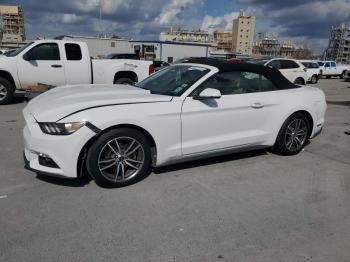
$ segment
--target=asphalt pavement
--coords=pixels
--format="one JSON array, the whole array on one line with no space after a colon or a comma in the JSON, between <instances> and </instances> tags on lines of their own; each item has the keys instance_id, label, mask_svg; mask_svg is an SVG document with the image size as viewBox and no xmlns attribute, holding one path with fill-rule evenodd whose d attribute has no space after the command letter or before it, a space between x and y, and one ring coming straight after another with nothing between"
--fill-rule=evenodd
<instances>
[{"instance_id":1,"label":"asphalt pavement","mask_svg":"<svg viewBox=\"0 0 350 262\"><path fill-rule=\"evenodd\" d=\"M325 262L350 261L350 136L344 133L350 129L350 84L338 79L323 80L317 85L326 92L328 104L325 127L323 133L315 139L298 156L286 157L278 156L266 150L214 158L175 165L156 170L144 180L129 187L114 189L102 189L89 179L76 180L58 179L38 175L23 169L22 148L22 130L24 123L21 112L25 105L22 94L18 94L13 105L0 106L0 261L46 261L259 261L266 262L281 261L285 262L310 261Z\"/></svg>"}]
</instances>

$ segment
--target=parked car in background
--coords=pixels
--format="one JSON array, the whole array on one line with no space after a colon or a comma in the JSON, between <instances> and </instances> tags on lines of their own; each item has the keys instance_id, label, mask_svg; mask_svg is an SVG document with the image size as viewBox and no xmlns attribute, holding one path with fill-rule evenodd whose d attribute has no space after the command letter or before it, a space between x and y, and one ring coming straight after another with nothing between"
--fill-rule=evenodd
<instances>
[{"instance_id":1,"label":"parked car in background","mask_svg":"<svg viewBox=\"0 0 350 262\"><path fill-rule=\"evenodd\" d=\"M140 58L136 55L138 54L132 53L112 53L114 54L110 54L105 57L105 59L127 59L136 60L140 60Z\"/></svg>"},{"instance_id":2,"label":"parked car in background","mask_svg":"<svg viewBox=\"0 0 350 262\"><path fill-rule=\"evenodd\" d=\"M322 130L326 108L325 94L315 87L296 85L290 82L277 70L267 67L246 63L232 63L215 59L198 58L167 67L134 86L128 85L110 85L98 86L94 85L68 86L55 88L32 100L23 111L26 124L24 130L25 158L26 166L35 172L72 178L79 177L85 168L97 184L104 186L124 186L138 181L147 175L151 167L240 151L274 147L275 152L284 155L293 155L299 153L310 139L318 135Z\"/></svg>"},{"instance_id":3,"label":"parked car in background","mask_svg":"<svg viewBox=\"0 0 350 262\"><path fill-rule=\"evenodd\" d=\"M304 65L302 65L299 61L292 59L276 58L274 59L267 60L263 59L251 59L246 62L251 63L263 65L273 68L278 69L290 82L301 85L305 85L307 82L307 71Z\"/></svg>"},{"instance_id":4,"label":"parked car in background","mask_svg":"<svg viewBox=\"0 0 350 262\"><path fill-rule=\"evenodd\" d=\"M99 84L131 84L142 80L154 72L153 62L149 61L141 61L126 59L115 60L105 59L91 59L87 45L83 42L60 40L39 40L30 42L24 46L14 51L1 56L0 61L0 105L11 102L16 89L23 89L40 84L51 86L55 86L75 84L88 84L92 83Z\"/></svg>"},{"instance_id":5,"label":"parked car in background","mask_svg":"<svg viewBox=\"0 0 350 262\"><path fill-rule=\"evenodd\" d=\"M154 67L156 72L164 68L165 67L169 66L170 64L164 61L159 61L155 60L154 62L153 60Z\"/></svg>"},{"instance_id":6,"label":"parked car in background","mask_svg":"<svg viewBox=\"0 0 350 262\"><path fill-rule=\"evenodd\" d=\"M316 84L321 77L322 73L320 67L318 63L311 60L300 60L300 62L304 65L307 70L307 82L314 84Z\"/></svg>"},{"instance_id":7,"label":"parked car in background","mask_svg":"<svg viewBox=\"0 0 350 262\"><path fill-rule=\"evenodd\" d=\"M322 76L324 76L329 79L332 77L338 77L343 79L348 71L350 71L350 65L345 65L337 64L337 62L335 61L318 61L319 66L320 65L322 72Z\"/></svg>"}]
</instances>

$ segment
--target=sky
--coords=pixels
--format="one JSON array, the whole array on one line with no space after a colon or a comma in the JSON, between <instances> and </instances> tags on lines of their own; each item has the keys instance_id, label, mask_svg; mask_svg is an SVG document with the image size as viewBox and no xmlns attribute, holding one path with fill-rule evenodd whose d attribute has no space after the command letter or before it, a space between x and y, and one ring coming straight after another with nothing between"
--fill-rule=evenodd
<instances>
[{"instance_id":1,"label":"sky","mask_svg":"<svg viewBox=\"0 0 350 262\"><path fill-rule=\"evenodd\" d=\"M192 29L205 29L211 32L217 29L224 29L231 30L233 20L241 9L250 15L256 16L256 35L260 32L275 32L281 40L290 39L301 45L306 45L314 50L316 54L322 52L327 46L331 27L338 25L343 22L350 24L350 0L44 0L0 0L10 4L20 4L24 7L26 32L29 38L42 37L53 37L61 35L76 35L95 36L100 34L113 35L135 39L158 40L160 32L165 30L170 26ZM100 21L100 5L102 18Z\"/></svg>"}]
</instances>

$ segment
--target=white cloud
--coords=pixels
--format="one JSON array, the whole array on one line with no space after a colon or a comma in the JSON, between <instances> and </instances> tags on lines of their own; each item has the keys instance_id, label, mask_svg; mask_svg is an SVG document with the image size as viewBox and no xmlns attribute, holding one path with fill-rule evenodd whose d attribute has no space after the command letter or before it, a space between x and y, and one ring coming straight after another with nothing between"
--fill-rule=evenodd
<instances>
[{"instance_id":1,"label":"white cloud","mask_svg":"<svg viewBox=\"0 0 350 262\"><path fill-rule=\"evenodd\" d=\"M81 16L77 16L76 14L72 14L67 13L63 14L62 19L61 18L62 23L67 24L73 24L79 22L83 20L83 17Z\"/></svg>"},{"instance_id":2,"label":"white cloud","mask_svg":"<svg viewBox=\"0 0 350 262\"><path fill-rule=\"evenodd\" d=\"M232 29L233 19L237 18L239 14L238 12L233 12L231 13L226 14L223 16L216 17L212 16L206 15L203 20L201 27L201 29L206 30L207 30L212 33L213 31L218 30L226 30L231 31Z\"/></svg>"},{"instance_id":3,"label":"white cloud","mask_svg":"<svg viewBox=\"0 0 350 262\"><path fill-rule=\"evenodd\" d=\"M196 9L198 6L202 4L202 0L171 0L167 5L163 6L159 16L154 20L160 24L160 25L165 26L183 23L187 17L185 15L194 10L191 9Z\"/></svg>"}]
</instances>

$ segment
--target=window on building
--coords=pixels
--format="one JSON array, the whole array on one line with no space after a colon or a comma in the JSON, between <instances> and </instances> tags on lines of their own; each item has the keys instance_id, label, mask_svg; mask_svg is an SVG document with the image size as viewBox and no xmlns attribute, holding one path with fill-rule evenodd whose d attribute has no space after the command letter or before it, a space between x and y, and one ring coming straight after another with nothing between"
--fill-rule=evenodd
<instances>
[{"instance_id":1,"label":"window on building","mask_svg":"<svg viewBox=\"0 0 350 262\"><path fill-rule=\"evenodd\" d=\"M199 87L196 89L192 95L197 95L205 89L208 88L213 88L219 90L223 96L228 95L243 94L247 93L262 92L273 91L277 90L276 86L268 79L264 75L252 72L244 71L233 71L231 72L227 72L219 73L215 75L206 81Z\"/></svg>"},{"instance_id":2,"label":"window on building","mask_svg":"<svg viewBox=\"0 0 350 262\"><path fill-rule=\"evenodd\" d=\"M111 42L111 47L115 47L115 42Z\"/></svg>"},{"instance_id":3,"label":"window on building","mask_svg":"<svg viewBox=\"0 0 350 262\"><path fill-rule=\"evenodd\" d=\"M60 57L58 45L55 43L46 43L44 44L40 44L34 47L26 53L26 55L30 56L32 60L60 60Z\"/></svg>"},{"instance_id":4,"label":"window on building","mask_svg":"<svg viewBox=\"0 0 350 262\"><path fill-rule=\"evenodd\" d=\"M65 44L66 59L69 60L81 60L82 58L82 54L80 46L77 44Z\"/></svg>"}]
</instances>

